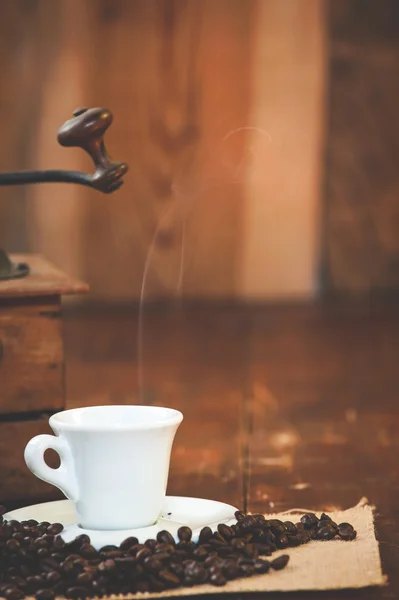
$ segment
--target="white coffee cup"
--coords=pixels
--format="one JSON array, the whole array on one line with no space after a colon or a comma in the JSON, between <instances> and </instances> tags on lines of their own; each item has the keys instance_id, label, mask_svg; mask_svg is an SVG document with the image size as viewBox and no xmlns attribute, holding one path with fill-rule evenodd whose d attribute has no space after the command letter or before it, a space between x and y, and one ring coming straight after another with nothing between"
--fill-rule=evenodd
<instances>
[{"instance_id":1,"label":"white coffee cup","mask_svg":"<svg viewBox=\"0 0 399 600\"><path fill-rule=\"evenodd\" d=\"M159 516L166 492L171 451L175 433L183 418L179 411L163 407L128 405L124 406L97 406L63 411L50 417L49 424L56 435L39 435L30 440L25 449L25 460L28 467L37 477L57 487L75 504L78 524L84 529L111 530L130 529L149 526L155 523ZM53 469L45 463L44 454L47 449L54 449L59 455L61 463L59 468Z\"/></svg>"}]
</instances>

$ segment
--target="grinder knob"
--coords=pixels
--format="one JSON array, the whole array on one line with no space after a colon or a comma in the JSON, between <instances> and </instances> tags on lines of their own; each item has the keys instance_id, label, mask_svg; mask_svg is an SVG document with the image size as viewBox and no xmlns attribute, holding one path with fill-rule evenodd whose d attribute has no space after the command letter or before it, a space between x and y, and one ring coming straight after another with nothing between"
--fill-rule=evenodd
<instances>
[{"instance_id":1,"label":"grinder knob","mask_svg":"<svg viewBox=\"0 0 399 600\"><path fill-rule=\"evenodd\" d=\"M58 142L65 147L79 147L86 151L91 157L95 166L95 173L90 176L92 186L101 191L106 193L110 193L121 187L123 182L122 178L128 170L126 163L113 161L109 156L105 146L103 137L106 131L113 121L113 115L108 109L102 108L78 108L73 112L74 117L62 125L58 132Z\"/></svg>"}]
</instances>

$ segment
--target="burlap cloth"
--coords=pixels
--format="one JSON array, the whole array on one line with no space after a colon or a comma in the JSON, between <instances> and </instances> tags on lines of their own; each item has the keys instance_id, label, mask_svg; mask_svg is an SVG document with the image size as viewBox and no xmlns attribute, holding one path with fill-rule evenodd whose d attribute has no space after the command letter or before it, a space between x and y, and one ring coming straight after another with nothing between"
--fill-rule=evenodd
<instances>
[{"instance_id":1,"label":"burlap cloth","mask_svg":"<svg viewBox=\"0 0 399 600\"><path fill-rule=\"evenodd\" d=\"M362 499L357 506L347 510L328 513L336 523L350 522L357 531L357 538L351 542L336 540L327 542L311 541L306 545L274 553L273 558L287 553L291 556L288 565L283 571L271 571L266 574L229 582L226 586L218 588L207 584L188 588L183 588L155 594L141 594L126 596L115 596L110 598L127 599L149 597L153 598L191 595L277 591L329 590L384 585L387 581L382 572L378 543L375 536L373 514L375 509L368 504L366 499ZM291 511L267 516L284 520L298 521L303 513L310 510L295 509Z\"/></svg>"}]
</instances>

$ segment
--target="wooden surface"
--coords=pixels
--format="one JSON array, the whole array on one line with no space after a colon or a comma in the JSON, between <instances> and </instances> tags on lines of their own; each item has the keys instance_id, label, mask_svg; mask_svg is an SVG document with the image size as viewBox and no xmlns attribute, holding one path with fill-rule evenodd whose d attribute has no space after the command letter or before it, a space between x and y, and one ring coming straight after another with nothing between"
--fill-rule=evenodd
<instances>
[{"instance_id":1,"label":"wooden surface","mask_svg":"<svg viewBox=\"0 0 399 600\"><path fill-rule=\"evenodd\" d=\"M60 297L42 299L38 302L6 303L0 299L0 342L1 346L0 367L0 416L19 413L38 412L49 410L59 410L65 406L64 383L64 361Z\"/></svg>"},{"instance_id":2,"label":"wooden surface","mask_svg":"<svg viewBox=\"0 0 399 600\"><path fill-rule=\"evenodd\" d=\"M261 0L257 5L257 16L254 28L254 51L252 56L251 103L250 120L257 126L248 132L248 169L246 177L245 211L240 294L244 298L309 297L316 291L319 263L320 213L323 202L322 186L323 168L324 125L327 112L325 105L326 69L326 3L320 0Z\"/></svg>"},{"instance_id":3,"label":"wooden surface","mask_svg":"<svg viewBox=\"0 0 399 600\"><path fill-rule=\"evenodd\" d=\"M140 296L143 273L146 269L145 297L172 297L177 293L206 297L240 297L312 294L316 288L315 265L317 261L319 185L321 166L320 142L323 119L323 2L291 0L279 3L273 0L39 0L26 5L22 0L3 0L0 4L0 20L5 28L3 61L12 85L0 121L8 136L0 168L51 168L92 169L83 152L58 147L55 132L77 105L108 105L116 117L106 139L112 157L127 161L131 167L124 188L111 197L71 185L43 185L3 190L0 208L0 244L42 253L72 276L88 281L96 297L124 300ZM21 42L17 47L11 34L14 27ZM297 245L302 246L299 265Z\"/></svg>"},{"instance_id":4,"label":"wooden surface","mask_svg":"<svg viewBox=\"0 0 399 600\"><path fill-rule=\"evenodd\" d=\"M5 299L34 297L57 296L80 294L84 293L88 291L88 286L84 283L71 278L40 255L27 254L23 255L17 254L9 256L14 263L27 263L31 270L29 275L25 277L11 280L0 281L0 302Z\"/></svg>"},{"instance_id":5,"label":"wooden surface","mask_svg":"<svg viewBox=\"0 0 399 600\"><path fill-rule=\"evenodd\" d=\"M365 1L351 0L331 0L329 24L330 51L329 72L329 120L327 136L325 235L325 249L326 265L325 282L329 288L338 291L365 291L383 289L399 289L399 205L398 201L399 179L397 166L399 159L399 121L397 117L397 105L399 90L399 7L396 0Z\"/></svg>"},{"instance_id":6,"label":"wooden surface","mask_svg":"<svg viewBox=\"0 0 399 600\"><path fill-rule=\"evenodd\" d=\"M67 384L67 403L69 407L109 403L145 403L172 406L182 410L185 417L176 437L172 458L168 493L215 498L249 510L276 511L289 508L344 509L353 506L364 496L377 506L376 526L384 568L390 579L389 586L382 589L313 594L312 599L394 600L399 596L397 502L399 475L397 455L399 444L399 416L397 404L399 377L396 358L399 341L399 312L394 304L374 304L369 301L342 305L304 305L237 307L229 305L178 305L146 307L144 326L142 389L138 390L137 311L133 309L70 311L66 320ZM293 598L304 600L311 596L303 594Z\"/></svg>"}]
</instances>

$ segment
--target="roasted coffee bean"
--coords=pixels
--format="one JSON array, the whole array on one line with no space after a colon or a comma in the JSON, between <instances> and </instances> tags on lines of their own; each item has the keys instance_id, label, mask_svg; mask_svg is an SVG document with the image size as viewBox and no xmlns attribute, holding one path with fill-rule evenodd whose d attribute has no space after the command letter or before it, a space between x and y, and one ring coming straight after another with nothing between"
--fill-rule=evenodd
<instances>
[{"instance_id":1,"label":"roasted coffee bean","mask_svg":"<svg viewBox=\"0 0 399 600\"><path fill-rule=\"evenodd\" d=\"M173 546L175 545L175 541L173 536L168 531L164 530L157 533L157 541L161 543L169 544Z\"/></svg>"},{"instance_id":2,"label":"roasted coffee bean","mask_svg":"<svg viewBox=\"0 0 399 600\"><path fill-rule=\"evenodd\" d=\"M112 559L107 559L99 564L98 566L98 570L101 572L107 572L112 571L116 568L116 564L114 560Z\"/></svg>"},{"instance_id":3,"label":"roasted coffee bean","mask_svg":"<svg viewBox=\"0 0 399 600\"><path fill-rule=\"evenodd\" d=\"M290 535L296 535L297 533L297 529L296 525L293 522L287 521L283 523L286 529L286 533Z\"/></svg>"},{"instance_id":4,"label":"roasted coffee bean","mask_svg":"<svg viewBox=\"0 0 399 600\"><path fill-rule=\"evenodd\" d=\"M165 542L166 543L157 543L156 547L155 548L155 553L170 553L174 551L175 550L175 546Z\"/></svg>"},{"instance_id":5,"label":"roasted coffee bean","mask_svg":"<svg viewBox=\"0 0 399 600\"><path fill-rule=\"evenodd\" d=\"M303 543L300 536L299 535L295 535L293 536L289 536L289 546L292 547L296 547L302 544Z\"/></svg>"},{"instance_id":6,"label":"roasted coffee bean","mask_svg":"<svg viewBox=\"0 0 399 600\"><path fill-rule=\"evenodd\" d=\"M226 585L227 581L226 577L221 573L223 572L219 572L211 575L209 581L212 585L220 587Z\"/></svg>"},{"instance_id":7,"label":"roasted coffee bean","mask_svg":"<svg viewBox=\"0 0 399 600\"><path fill-rule=\"evenodd\" d=\"M244 551L245 555L249 557L250 558L257 558L259 554L259 551L256 545L252 543L246 545Z\"/></svg>"},{"instance_id":8,"label":"roasted coffee bean","mask_svg":"<svg viewBox=\"0 0 399 600\"><path fill-rule=\"evenodd\" d=\"M285 534L286 532L286 527L282 521L275 519L269 521L270 527L273 533L276 534Z\"/></svg>"},{"instance_id":9,"label":"roasted coffee bean","mask_svg":"<svg viewBox=\"0 0 399 600\"><path fill-rule=\"evenodd\" d=\"M325 520L332 521L331 517L323 512L320 517L321 522L322 521Z\"/></svg>"},{"instance_id":10,"label":"roasted coffee bean","mask_svg":"<svg viewBox=\"0 0 399 600\"><path fill-rule=\"evenodd\" d=\"M57 571L50 571L46 573L45 580L48 584L53 585L59 582L61 578L61 576L59 572Z\"/></svg>"},{"instance_id":11,"label":"roasted coffee bean","mask_svg":"<svg viewBox=\"0 0 399 600\"><path fill-rule=\"evenodd\" d=\"M143 562L145 558L146 558L153 555L150 549L146 547L144 547L140 549L135 556L137 560L138 561Z\"/></svg>"},{"instance_id":12,"label":"roasted coffee bean","mask_svg":"<svg viewBox=\"0 0 399 600\"><path fill-rule=\"evenodd\" d=\"M38 600L53 600L55 597L55 593L53 590L49 589L40 589L42 590L38 590L35 594L35 598Z\"/></svg>"},{"instance_id":13,"label":"roasted coffee bean","mask_svg":"<svg viewBox=\"0 0 399 600\"><path fill-rule=\"evenodd\" d=\"M338 534L341 539L345 541L350 541L356 538L357 533L354 529L352 525L348 523L340 523L338 526Z\"/></svg>"},{"instance_id":14,"label":"roasted coffee bean","mask_svg":"<svg viewBox=\"0 0 399 600\"><path fill-rule=\"evenodd\" d=\"M226 579L231 580L238 578L240 576L241 572L240 568L236 560L230 559L229 560L225 560L223 561L221 566L223 574L226 578Z\"/></svg>"},{"instance_id":15,"label":"roasted coffee bean","mask_svg":"<svg viewBox=\"0 0 399 600\"><path fill-rule=\"evenodd\" d=\"M11 538L6 541L5 546L6 550L12 553L18 553L21 547L21 545L19 541L11 537Z\"/></svg>"},{"instance_id":16,"label":"roasted coffee bean","mask_svg":"<svg viewBox=\"0 0 399 600\"><path fill-rule=\"evenodd\" d=\"M336 534L337 533L335 528L327 525L325 526L317 529L317 535L316 539L319 540L330 540L334 538ZM326 524L329 521L325 521Z\"/></svg>"},{"instance_id":17,"label":"roasted coffee bean","mask_svg":"<svg viewBox=\"0 0 399 600\"><path fill-rule=\"evenodd\" d=\"M284 534L279 534L281 535L276 536L276 544L277 548L282 549L287 548L289 545L289 541L288 536Z\"/></svg>"},{"instance_id":18,"label":"roasted coffee bean","mask_svg":"<svg viewBox=\"0 0 399 600\"><path fill-rule=\"evenodd\" d=\"M296 522L298 523L295 523L296 529L297 527L297 532L303 531L305 528L305 527L304 523L300 522Z\"/></svg>"},{"instance_id":19,"label":"roasted coffee bean","mask_svg":"<svg viewBox=\"0 0 399 600\"><path fill-rule=\"evenodd\" d=\"M62 524L60 523L53 523L47 527L47 533L51 534L52 535L57 535L62 532L64 528Z\"/></svg>"},{"instance_id":20,"label":"roasted coffee bean","mask_svg":"<svg viewBox=\"0 0 399 600\"><path fill-rule=\"evenodd\" d=\"M178 580L182 580L184 576L184 569L183 565L179 563L171 562L169 565L169 569L180 579Z\"/></svg>"},{"instance_id":21,"label":"roasted coffee bean","mask_svg":"<svg viewBox=\"0 0 399 600\"><path fill-rule=\"evenodd\" d=\"M228 541L233 538L234 532L230 527L224 524L219 524L217 528L220 535L227 541Z\"/></svg>"},{"instance_id":22,"label":"roasted coffee bean","mask_svg":"<svg viewBox=\"0 0 399 600\"><path fill-rule=\"evenodd\" d=\"M237 521L240 521L244 519L246 515L242 512L238 510L239 511L236 511L234 515Z\"/></svg>"},{"instance_id":23,"label":"roasted coffee bean","mask_svg":"<svg viewBox=\"0 0 399 600\"><path fill-rule=\"evenodd\" d=\"M245 541L239 538L234 538L230 541L230 545L234 550L239 551L243 551L245 547Z\"/></svg>"},{"instance_id":24,"label":"roasted coffee bean","mask_svg":"<svg viewBox=\"0 0 399 600\"><path fill-rule=\"evenodd\" d=\"M285 568L289 561L289 556L287 555L283 555L271 561L270 566L275 570L281 570Z\"/></svg>"},{"instance_id":25,"label":"roasted coffee bean","mask_svg":"<svg viewBox=\"0 0 399 600\"><path fill-rule=\"evenodd\" d=\"M201 544L208 543L209 539L212 537L213 533L210 527L205 527L200 530L199 538L198 543Z\"/></svg>"},{"instance_id":26,"label":"roasted coffee bean","mask_svg":"<svg viewBox=\"0 0 399 600\"><path fill-rule=\"evenodd\" d=\"M254 561L254 570L256 574L262 574L267 573L270 569L270 562L266 560L262 559L258 559Z\"/></svg>"},{"instance_id":27,"label":"roasted coffee bean","mask_svg":"<svg viewBox=\"0 0 399 600\"><path fill-rule=\"evenodd\" d=\"M155 539L149 539L144 543L145 547L149 548L153 553L156 547L157 547L158 543ZM136 538L131 538L134 539ZM121 548L122 550L122 545Z\"/></svg>"},{"instance_id":28,"label":"roasted coffee bean","mask_svg":"<svg viewBox=\"0 0 399 600\"><path fill-rule=\"evenodd\" d=\"M81 548L80 547L80 552L81 556L88 559L92 559L98 556L98 553L96 549L90 544L83 544Z\"/></svg>"},{"instance_id":29,"label":"roasted coffee bean","mask_svg":"<svg viewBox=\"0 0 399 600\"><path fill-rule=\"evenodd\" d=\"M191 541L192 535L192 529L186 526L181 526L178 530L177 534L180 541L187 541L187 542Z\"/></svg>"},{"instance_id":30,"label":"roasted coffee bean","mask_svg":"<svg viewBox=\"0 0 399 600\"><path fill-rule=\"evenodd\" d=\"M138 544L138 539L135 537L127 537L120 545L120 549L124 551L126 551Z\"/></svg>"},{"instance_id":31,"label":"roasted coffee bean","mask_svg":"<svg viewBox=\"0 0 399 600\"><path fill-rule=\"evenodd\" d=\"M93 577L92 573L86 571L81 573L77 576L76 581L80 586L90 586L92 582L93 578Z\"/></svg>"},{"instance_id":32,"label":"roasted coffee bean","mask_svg":"<svg viewBox=\"0 0 399 600\"><path fill-rule=\"evenodd\" d=\"M209 553L207 549L202 546L200 546L194 550L192 554L193 558L194 558L201 561L206 559L208 557Z\"/></svg>"},{"instance_id":33,"label":"roasted coffee bean","mask_svg":"<svg viewBox=\"0 0 399 600\"><path fill-rule=\"evenodd\" d=\"M319 520L315 514L313 513L307 513L301 517L301 521L304 525L305 529L310 529L316 526L317 526Z\"/></svg>"},{"instance_id":34,"label":"roasted coffee bean","mask_svg":"<svg viewBox=\"0 0 399 600\"><path fill-rule=\"evenodd\" d=\"M240 563L240 571L244 576L248 577L254 574L255 572L254 566L253 562L249 563Z\"/></svg>"},{"instance_id":35,"label":"roasted coffee bean","mask_svg":"<svg viewBox=\"0 0 399 600\"><path fill-rule=\"evenodd\" d=\"M179 585L180 583L180 578L176 576L176 574L171 571L167 569L163 569L157 575L161 581L163 581L168 584L168 587L175 587Z\"/></svg>"},{"instance_id":36,"label":"roasted coffee bean","mask_svg":"<svg viewBox=\"0 0 399 600\"><path fill-rule=\"evenodd\" d=\"M163 562L158 559L154 556L149 556L144 559L143 564L146 570L153 573L157 573L163 569L164 567Z\"/></svg>"}]
</instances>

